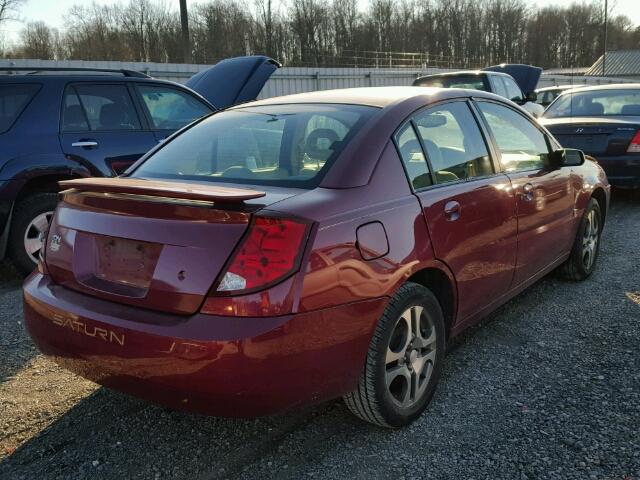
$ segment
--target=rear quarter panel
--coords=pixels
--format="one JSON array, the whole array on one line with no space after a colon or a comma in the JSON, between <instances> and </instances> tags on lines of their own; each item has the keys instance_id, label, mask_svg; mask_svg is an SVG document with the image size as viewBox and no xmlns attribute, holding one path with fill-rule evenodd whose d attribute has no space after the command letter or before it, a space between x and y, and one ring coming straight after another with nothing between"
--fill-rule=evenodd
<instances>
[{"instance_id":1,"label":"rear quarter panel","mask_svg":"<svg viewBox=\"0 0 640 480\"><path fill-rule=\"evenodd\" d=\"M390 141L385 148L369 184L362 187L346 189L326 189L320 188L299 196L290 202L285 201L277 207L299 216L317 221L317 230L311 245L303 272L299 308L303 312L381 297L389 297L415 272L429 266L439 266L435 260L419 200L412 193L394 145ZM365 250L365 256L372 260L364 260L361 250L368 247L357 243L357 227L379 221L384 227L388 244L388 253Z\"/></svg>"}]
</instances>

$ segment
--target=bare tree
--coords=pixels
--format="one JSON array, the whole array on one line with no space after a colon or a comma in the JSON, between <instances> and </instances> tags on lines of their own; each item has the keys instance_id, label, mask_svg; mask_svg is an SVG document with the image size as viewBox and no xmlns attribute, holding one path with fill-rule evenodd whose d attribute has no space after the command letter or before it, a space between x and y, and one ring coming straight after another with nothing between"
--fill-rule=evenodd
<instances>
[{"instance_id":1,"label":"bare tree","mask_svg":"<svg viewBox=\"0 0 640 480\"><path fill-rule=\"evenodd\" d=\"M26 58L41 59L53 59L56 57L57 39L57 32L49 27L42 21L28 23L21 33L21 46L20 50L22 55Z\"/></svg>"},{"instance_id":2,"label":"bare tree","mask_svg":"<svg viewBox=\"0 0 640 480\"><path fill-rule=\"evenodd\" d=\"M20 7L24 4L26 0L0 0L0 25L2 25L5 21L17 19L17 14Z\"/></svg>"},{"instance_id":3,"label":"bare tree","mask_svg":"<svg viewBox=\"0 0 640 480\"><path fill-rule=\"evenodd\" d=\"M602 10L597 3L575 3L566 7L553 6L532 10L524 0L372 0L364 11L359 10L359 0L251 0L248 7L245 0L205 0L190 8L189 17L193 62L212 63L226 57L250 54L268 54L288 65L336 66L341 65L373 66L407 66L420 64L433 66L476 67L505 62L527 62L547 68L589 66L597 59L602 48L601 30L603 21ZM100 60L179 62L184 60L178 2L166 0L126 0L126 3L104 4L79 2L68 11L64 30L60 34L43 24L28 24L21 36L20 44L0 55ZM625 16L614 16L609 23L609 48L635 48L640 42L640 30ZM23 0L0 0L0 20L14 18Z\"/></svg>"}]
</instances>

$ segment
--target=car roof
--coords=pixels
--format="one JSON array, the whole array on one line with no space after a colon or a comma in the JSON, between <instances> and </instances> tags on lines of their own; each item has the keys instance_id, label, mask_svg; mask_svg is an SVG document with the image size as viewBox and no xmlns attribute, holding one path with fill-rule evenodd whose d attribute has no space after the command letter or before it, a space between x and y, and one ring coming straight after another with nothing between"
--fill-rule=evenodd
<instances>
[{"instance_id":1,"label":"car roof","mask_svg":"<svg viewBox=\"0 0 640 480\"><path fill-rule=\"evenodd\" d=\"M588 91L609 90L633 90L640 89L640 83L623 83L619 84L598 85L592 86L586 86L572 89L572 93Z\"/></svg>"},{"instance_id":2,"label":"car roof","mask_svg":"<svg viewBox=\"0 0 640 480\"><path fill-rule=\"evenodd\" d=\"M565 84L567 85L562 85L545 87L537 89L536 88L536 92L541 92L557 90L561 90L574 89L586 87L588 85L582 84L577 84L573 85L569 84Z\"/></svg>"},{"instance_id":3,"label":"car roof","mask_svg":"<svg viewBox=\"0 0 640 480\"><path fill-rule=\"evenodd\" d=\"M249 106L322 103L327 104L345 104L369 106L383 108L389 105L420 96L428 96L432 98L430 103L451 98L473 97L501 98L492 94L476 90L410 86L393 86L389 87L368 87L315 91L265 99L239 105L232 108L245 108Z\"/></svg>"},{"instance_id":4,"label":"car roof","mask_svg":"<svg viewBox=\"0 0 640 480\"><path fill-rule=\"evenodd\" d=\"M469 75L494 75L512 77L508 74L503 72L490 71L486 70L459 70L461 71L444 72L426 75L418 78L428 78L444 76Z\"/></svg>"},{"instance_id":5,"label":"car roof","mask_svg":"<svg viewBox=\"0 0 640 480\"><path fill-rule=\"evenodd\" d=\"M37 73L35 74L0 74L0 82L9 83L36 83L59 82L82 81L104 81L131 82L146 82L172 84L175 85L175 82L149 77L138 77L126 76L115 73L92 74L46 73Z\"/></svg>"}]
</instances>

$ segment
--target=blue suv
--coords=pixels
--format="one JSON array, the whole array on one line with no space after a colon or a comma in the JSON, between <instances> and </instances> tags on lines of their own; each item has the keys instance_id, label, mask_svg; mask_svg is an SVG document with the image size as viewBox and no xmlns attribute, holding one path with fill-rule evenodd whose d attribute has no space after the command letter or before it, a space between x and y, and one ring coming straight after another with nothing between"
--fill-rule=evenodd
<instances>
[{"instance_id":1,"label":"blue suv","mask_svg":"<svg viewBox=\"0 0 640 480\"><path fill-rule=\"evenodd\" d=\"M19 270L27 274L36 266L42 244L42 239L57 203L58 181L67 179L90 176L114 176L123 172L145 153L174 132L196 119L234 104L255 99L269 77L280 65L269 57L253 56L227 59L191 78L186 86L152 78L142 73L126 70L74 69L54 69L2 67L0 78L0 260L8 255Z\"/></svg>"}]
</instances>

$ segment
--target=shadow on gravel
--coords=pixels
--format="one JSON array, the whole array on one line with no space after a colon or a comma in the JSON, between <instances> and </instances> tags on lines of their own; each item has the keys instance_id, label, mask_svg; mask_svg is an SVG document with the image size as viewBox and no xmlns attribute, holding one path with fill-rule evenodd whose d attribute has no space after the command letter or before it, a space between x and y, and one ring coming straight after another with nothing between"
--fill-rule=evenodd
<instances>
[{"instance_id":1,"label":"shadow on gravel","mask_svg":"<svg viewBox=\"0 0 640 480\"><path fill-rule=\"evenodd\" d=\"M0 261L0 384L20 370L34 358L37 353L32 343L28 337L24 329L22 314L22 304L21 287L23 279L9 263Z\"/></svg>"},{"instance_id":2,"label":"shadow on gravel","mask_svg":"<svg viewBox=\"0 0 640 480\"><path fill-rule=\"evenodd\" d=\"M323 423L328 422L331 428L317 438L317 452L322 450L323 437L333 436L346 429L352 434L369 430L369 426L352 418L340 402L335 401L312 408L280 415L252 420L209 417L172 411L152 405L101 387L96 392L79 402L56 421L20 447L0 464L0 478L20 479L20 473L28 470L30 479L36 474L49 478L153 478L154 472L162 472L162 478L194 478L199 479L234 478L241 473L246 465L273 451L279 452L278 445L316 419ZM303 463L311 458L300 458Z\"/></svg>"}]
</instances>

